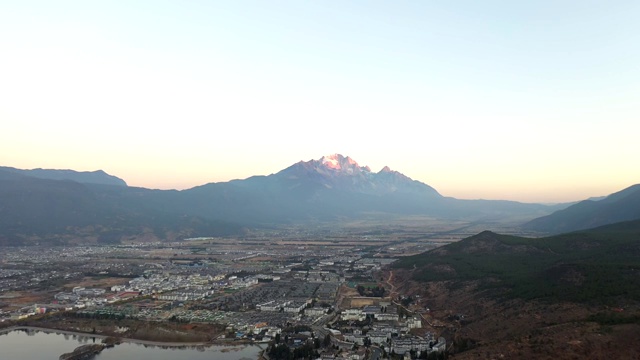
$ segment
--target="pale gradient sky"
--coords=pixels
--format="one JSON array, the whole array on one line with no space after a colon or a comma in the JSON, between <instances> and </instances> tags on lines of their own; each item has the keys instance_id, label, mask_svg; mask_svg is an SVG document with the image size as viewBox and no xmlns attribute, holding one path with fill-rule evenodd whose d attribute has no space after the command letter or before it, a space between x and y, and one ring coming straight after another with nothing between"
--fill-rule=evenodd
<instances>
[{"instance_id":1,"label":"pale gradient sky","mask_svg":"<svg viewBox=\"0 0 640 360\"><path fill-rule=\"evenodd\" d=\"M640 1L101 1L0 1L0 165L27 168L102 169L127 181L130 185L157 188L187 188L201 184L274 173L300 160L317 159L326 154L341 153L376 171L386 165L436 188L443 195L461 198L507 199L531 202L571 201L611 193L640 181Z\"/></svg>"}]
</instances>

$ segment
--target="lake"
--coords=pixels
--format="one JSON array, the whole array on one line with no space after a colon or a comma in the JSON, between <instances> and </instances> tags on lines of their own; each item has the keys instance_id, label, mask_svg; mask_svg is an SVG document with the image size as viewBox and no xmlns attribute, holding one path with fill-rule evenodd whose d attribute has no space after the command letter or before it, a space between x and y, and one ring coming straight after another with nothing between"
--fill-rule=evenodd
<instances>
[{"instance_id":1,"label":"lake","mask_svg":"<svg viewBox=\"0 0 640 360\"><path fill-rule=\"evenodd\" d=\"M256 360L261 350L261 346L255 345L192 347L180 348L138 344L125 342L112 348L106 349L93 359L100 360L121 360L125 359L146 360L169 360L188 359L198 360L209 359L232 360ZM73 351L77 346L95 343L101 343L102 339L83 335L64 334L46 331L34 330L15 330L8 332L0 332L0 359L51 360L57 360L61 354Z\"/></svg>"}]
</instances>

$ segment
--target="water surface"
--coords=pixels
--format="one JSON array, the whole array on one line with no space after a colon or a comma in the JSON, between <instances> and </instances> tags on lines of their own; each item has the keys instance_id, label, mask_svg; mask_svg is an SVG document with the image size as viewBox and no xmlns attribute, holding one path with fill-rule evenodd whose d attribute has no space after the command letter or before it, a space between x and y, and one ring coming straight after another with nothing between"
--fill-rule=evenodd
<instances>
[{"instance_id":1,"label":"water surface","mask_svg":"<svg viewBox=\"0 0 640 360\"><path fill-rule=\"evenodd\" d=\"M232 360L254 360L258 358L261 348L256 345L179 347L181 348L129 343L123 343L112 348L106 349L93 359L100 360L120 360L124 359L147 360L175 360L189 359L198 360L209 359ZM102 339L81 335L64 334L35 330L15 330L8 332L0 332L0 359L33 360L56 360L61 354L73 351L77 347L84 344L101 343Z\"/></svg>"}]
</instances>

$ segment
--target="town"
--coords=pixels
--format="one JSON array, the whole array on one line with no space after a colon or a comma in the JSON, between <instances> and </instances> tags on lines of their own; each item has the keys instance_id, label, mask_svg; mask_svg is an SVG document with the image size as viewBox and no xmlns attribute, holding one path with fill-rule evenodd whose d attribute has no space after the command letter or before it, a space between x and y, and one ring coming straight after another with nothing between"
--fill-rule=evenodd
<instances>
[{"instance_id":1,"label":"town","mask_svg":"<svg viewBox=\"0 0 640 360\"><path fill-rule=\"evenodd\" d=\"M99 246L63 247L25 247L5 248L1 256L0 283L0 326L5 327L23 325L127 338L195 343L258 343L267 345L262 355L268 359L291 358L356 359L445 358L447 341L439 329L428 322L430 309L415 299L394 292L391 284L381 277L381 270L396 260L394 251L398 248L417 247L417 252L440 244L432 239L410 243L398 237L377 238L367 237L338 242L334 240L302 241L297 233L295 243L280 233L280 241L251 240L237 241L214 238L201 238L173 243L157 243ZM154 335L151 331L143 337L133 329L139 324L173 324L173 333Z\"/></svg>"}]
</instances>

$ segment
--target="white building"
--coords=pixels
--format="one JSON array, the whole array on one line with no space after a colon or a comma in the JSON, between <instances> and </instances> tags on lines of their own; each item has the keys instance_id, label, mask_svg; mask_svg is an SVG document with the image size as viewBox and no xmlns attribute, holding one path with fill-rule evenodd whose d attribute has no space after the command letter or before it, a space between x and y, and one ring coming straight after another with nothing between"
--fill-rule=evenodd
<instances>
[{"instance_id":1,"label":"white building","mask_svg":"<svg viewBox=\"0 0 640 360\"><path fill-rule=\"evenodd\" d=\"M419 352L426 351L430 350L429 342L427 340L417 337L411 337L409 338L393 339L391 342L391 350L397 354L401 355L412 350Z\"/></svg>"},{"instance_id":2,"label":"white building","mask_svg":"<svg viewBox=\"0 0 640 360\"><path fill-rule=\"evenodd\" d=\"M409 329L420 328L422 328L422 323L421 319L417 317L413 317L413 318L407 320L407 325Z\"/></svg>"},{"instance_id":3,"label":"white building","mask_svg":"<svg viewBox=\"0 0 640 360\"><path fill-rule=\"evenodd\" d=\"M347 309L342 312L341 316L342 320L354 320L363 321L366 317L366 316L362 311L361 309Z\"/></svg>"},{"instance_id":4,"label":"white building","mask_svg":"<svg viewBox=\"0 0 640 360\"><path fill-rule=\"evenodd\" d=\"M444 337L440 337L439 336L438 341L432 348L432 351L443 352L446 350L446 340Z\"/></svg>"},{"instance_id":5,"label":"white building","mask_svg":"<svg viewBox=\"0 0 640 360\"><path fill-rule=\"evenodd\" d=\"M363 345L364 344L364 340L366 337L365 335L359 334L351 333L353 334L343 334L345 341L348 341L359 345Z\"/></svg>"},{"instance_id":6,"label":"white building","mask_svg":"<svg viewBox=\"0 0 640 360\"><path fill-rule=\"evenodd\" d=\"M306 302L291 302L285 306L284 307L284 312L293 313L299 313L304 310L306 306Z\"/></svg>"},{"instance_id":7,"label":"white building","mask_svg":"<svg viewBox=\"0 0 640 360\"><path fill-rule=\"evenodd\" d=\"M398 321L399 319L399 317L397 313L376 313L378 314L374 314L374 318L379 321Z\"/></svg>"},{"instance_id":8,"label":"white building","mask_svg":"<svg viewBox=\"0 0 640 360\"><path fill-rule=\"evenodd\" d=\"M287 306L292 302L290 301L278 302L274 300L273 300L266 303L256 305L256 309L263 311L278 312L282 309Z\"/></svg>"},{"instance_id":9,"label":"white building","mask_svg":"<svg viewBox=\"0 0 640 360\"><path fill-rule=\"evenodd\" d=\"M391 334L387 332L379 331L370 331L367 333L367 337L371 340L372 343L377 344L382 344L387 342L387 341L391 336Z\"/></svg>"},{"instance_id":10,"label":"white building","mask_svg":"<svg viewBox=\"0 0 640 360\"><path fill-rule=\"evenodd\" d=\"M304 314L308 316L321 316L327 313L328 312L327 308L315 307L313 308L307 308L304 310Z\"/></svg>"},{"instance_id":11,"label":"white building","mask_svg":"<svg viewBox=\"0 0 640 360\"><path fill-rule=\"evenodd\" d=\"M232 288L236 289L250 287L250 286L258 284L258 279L254 277L246 277L248 278L241 279L237 279L232 282Z\"/></svg>"}]
</instances>

